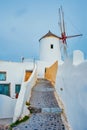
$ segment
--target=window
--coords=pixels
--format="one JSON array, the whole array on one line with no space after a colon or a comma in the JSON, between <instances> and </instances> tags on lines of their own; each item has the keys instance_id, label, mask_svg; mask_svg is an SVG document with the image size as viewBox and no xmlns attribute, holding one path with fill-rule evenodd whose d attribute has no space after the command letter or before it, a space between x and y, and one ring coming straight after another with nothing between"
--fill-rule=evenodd
<instances>
[{"instance_id":1,"label":"window","mask_svg":"<svg viewBox=\"0 0 87 130\"><path fill-rule=\"evenodd\" d=\"M20 84L16 84L15 87L15 93L19 94L21 87L21 85Z\"/></svg>"},{"instance_id":2,"label":"window","mask_svg":"<svg viewBox=\"0 0 87 130\"><path fill-rule=\"evenodd\" d=\"M10 84L0 84L0 94L1 94L5 95L10 96Z\"/></svg>"},{"instance_id":3,"label":"window","mask_svg":"<svg viewBox=\"0 0 87 130\"><path fill-rule=\"evenodd\" d=\"M5 81L6 79L6 72L0 72L0 81Z\"/></svg>"},{"instance_id":4,"label":"window","mask_svg":"<svg viewBox=\"0 0 87 130\"><path fill-rule=\"evenodd\" d=\"M53 44L50 45L51 49L53 49Z\"/></svg>"}]
</instances>

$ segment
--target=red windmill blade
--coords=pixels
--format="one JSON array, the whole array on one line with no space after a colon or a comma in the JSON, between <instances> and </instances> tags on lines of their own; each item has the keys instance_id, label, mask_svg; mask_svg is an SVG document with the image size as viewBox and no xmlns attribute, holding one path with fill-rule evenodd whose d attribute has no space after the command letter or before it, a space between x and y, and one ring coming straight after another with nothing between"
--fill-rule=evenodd
<instances>
[{"instance_id":1,"label":"red windmill blade","mask_svg":"<svg viewBox=\"0 0 87 130\"><path fill-rule=\"evenodd\" d=\"M64 13L62 9L62 5L60 9L59 7L59 21L60 19L59 24L61 32L61 37L60 38L62 41L62 43L66 44L66 37L65 26L64 17Z\"/></svg>"},{"instance_id":2,"label":"red windmill blade","mask_svg":"<svg viewBox=\"0 0 87 130\"><path fill-rule=\"evenodd\" d=\"M59 7L59 24L61 32L61 35L60 40L61 40L63 44L61 44L62 46L61 47L63 48L60 48L64 50L63 51L64 57L67 57L67 48L66 35L65 26L64 17L64 13L62 9L62 5L60 9Z\"/></svg>"},{"instance_id":3,"label":"red windmill blade","mask_svg":"<svg viewBox=\"0 0 87 130\"><path fill-rule=\"evenodd\" d=\"M66 38L70 38L74 37L83 36L82 34L78 34L78 35L66 36Z\"/></svg>"},{"instance_id":4,"label":"red windmill blade","mask_svg":"<svg viewBox=\"0 0 87 130\"><path fill-rule=\"evenodd\" d=\"M59 24L61 32L61 35L60 40L62 40L62 43L67 45L66 39L68 38L79 37L77 36L82 36L82 34L74 35L68 36L66 35L65 24L64 17L64 13L62 9L62 5L59 9L59 21L60 19Z\"/></svg>"}]
</instances>

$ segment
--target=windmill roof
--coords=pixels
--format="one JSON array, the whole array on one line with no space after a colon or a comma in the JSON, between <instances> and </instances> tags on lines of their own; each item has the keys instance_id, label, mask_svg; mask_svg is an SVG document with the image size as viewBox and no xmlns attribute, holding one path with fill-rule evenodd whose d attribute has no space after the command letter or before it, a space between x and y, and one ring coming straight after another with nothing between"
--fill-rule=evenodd
<instances>
[{"instance_id":1,"label":"windmill roof","mask_svg":"<svg viewBox=\"0 0 87 130\"><path fill-rule=\"evenodd\" d=\"M55 37L59 39L61 38L59 37L54 34L49 30L49 32L40 38L39 41L44 38L49 37Z\"/></svg>"}]
</instances>

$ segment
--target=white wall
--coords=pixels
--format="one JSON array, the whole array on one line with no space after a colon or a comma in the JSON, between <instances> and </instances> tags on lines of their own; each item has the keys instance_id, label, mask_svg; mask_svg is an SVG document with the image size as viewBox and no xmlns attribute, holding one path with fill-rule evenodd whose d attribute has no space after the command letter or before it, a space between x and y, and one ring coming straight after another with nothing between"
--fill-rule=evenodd
<instances>
[{"instance_id":1,"label":"white wall","mask_svg":"<svg viewBox=\"0 0 87 130\"><path fill-rule=\"evenodd\" d=\"M30 100L32 87L35 85L37 78L37 68L35 64L35 67L29 79L27 80L29 81L24 82L24 80L23 80L21 88L17 101L15 108L13 120L13 122L17 121L19 118L20 117L24 117L26 112L24 108L25 108L26 104L27 103L25 102Z\"/></svg>"},{"instance_id":2,"label":"white wall","mask_svg":"<svg viewBox=\"0 0 87 130\"><path fill-rule=\"evenodd\" d=\"M56 90L58 94L61 98L64 104L66 115L67 113L67 118L72 128L72 130L87 130L87 119L86 121L87 117L87 61L79 65L75 66L70 63L70 61L68 61L63 64L63 65L59 67L57 76L56 89ZM62 87L62 92L61 90Z\"/></svg>"},{"instance_id":3,"label":"white wall","mask_svg":"<svg viewBox=\"0 0 87 130\"><path fill-rule=\"evenodd\" d=\"M0 95L0 118L13 118L14 110L16 102L16 99L13 99L9 97L4 95Z\"/></svg>"},{"instance_id":4,"label":"white wall","mask_svg":"<svg viewBox=\"0 0 87 130\"><path fill-rule=\"evenodd\" d=\"M49 62L49 61L53 62L51 61L55 62L56 60L61 61L61 55L60 50L59 39L54 37L47 37L40 40L40 60ZM53 44L53 48L52 50L50 46L51 46L52 43Z\"/></svg>"},{"instance_id":5,"label":"white wall","mask_svg":"<svg viewBox=\"0 0 87 130\"><path fill-rule=\"evenodd\" d=\"M6 81L0 81L1 85L3 83L11 83L10 86L11 97L13 98L15 95L15 84L21 84L22 82L22 81L24 74L25 70L32 70L34 66L34 64L30 62L23 62L25 63L19 62L21 63L13 62L0 62L0 71L4 71L7 73L6 77Z\"/></svg>"}]
</instances>

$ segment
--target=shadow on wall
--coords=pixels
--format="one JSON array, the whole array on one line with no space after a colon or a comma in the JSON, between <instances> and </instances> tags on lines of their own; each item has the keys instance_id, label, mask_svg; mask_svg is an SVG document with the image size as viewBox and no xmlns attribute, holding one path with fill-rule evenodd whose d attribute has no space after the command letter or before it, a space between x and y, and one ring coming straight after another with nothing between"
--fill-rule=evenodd
<instances>
[{"instance_id":1,"label":"shadow on wall","mask_svg":"<svg viewBox=\"0 0 87 130\"><path fill-rule=\"evenodd\" d=\"M46 79L50 81L51 81L52 85L55 86L56 76L58 68L58 61L56 61L53 65L48 68L45 68L45 77L44 75L45 79Z\"/></svg>"}]
</instances>

